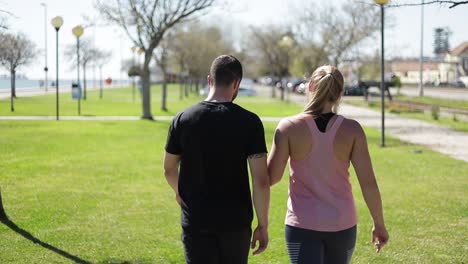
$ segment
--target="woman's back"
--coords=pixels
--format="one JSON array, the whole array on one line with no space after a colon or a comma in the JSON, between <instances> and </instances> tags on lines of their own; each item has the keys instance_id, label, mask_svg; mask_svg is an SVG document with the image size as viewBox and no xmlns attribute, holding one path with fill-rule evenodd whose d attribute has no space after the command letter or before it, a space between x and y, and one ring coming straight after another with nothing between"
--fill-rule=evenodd
<instances>
[{"instance_id":1,"label":"woman's back","mask_svg":"<svg viewBox=\"0 0 468 264\"><path fill-rule=\"evenodd\" d=\"M372 232L372 239L378 251L388 242L388 236L384 221L380 194L372 167L365 134L358 122L337 115L333 116L332 111L339 103L344 91L344 77L336 67L325 65L316 69L311 76L308 88L309 100L301 114L282 120L277 127L268 160L268 169L271 185L280 181L283 176L286 164L290 161L288 210L286 216L285 237L291 263L349 263L355 246L357 218L348 171L352 162L366 203L371 213L374 224ZM326 128L323 121L328 121Z\"/></svg>"},{"instance_id":2,"label":"woman's back","mask_svg":"<svg viewBox=\"0 0 468 264\"><path fill-rule=\"evenodd\" d=\"M349 228L356 224L356 214L348 172L354 139L354 132L353 121L337 115L332 118L324 131L320 131L312 115L304 113L285 120L283 126L288 128L284 131L288 134L289 142L290 166L290 193L288 201L288 210L286 220L286 224L293 226L321 231L337 231Z\"/></svg>"}]
</instances>

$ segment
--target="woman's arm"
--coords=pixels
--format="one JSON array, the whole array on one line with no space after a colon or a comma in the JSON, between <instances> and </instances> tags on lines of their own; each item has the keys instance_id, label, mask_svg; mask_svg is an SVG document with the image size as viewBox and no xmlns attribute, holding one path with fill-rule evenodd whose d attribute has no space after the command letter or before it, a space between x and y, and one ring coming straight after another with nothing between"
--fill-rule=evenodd
<instances>
[{"instance_id":1,"label":"woman's arm","mask_svg":"<svg viewBox=\"0 0 468 264\"><path fill-rule=\"evenodd\" d=\"M270 185L278 183L281 179L284 173L285 167L287 163L289 156L289 148L288 137L286 132L287 128L287 124L285 121L281 121L275 131L274 139L272 145L272 146L268 160L268 171L270 179Z\"/></svg>"},{"instance_id":2,"label":"woman's arm","mask_svg":"<svg viewBox=\"0 0 468 264\"><path fill-rule=\"evenodd\" d=\"M378 252L387 243L389 236L386 230L383 213L382 204L380 193L374 173L369 152L365 134L361 126L356 121L355 126L355 138L351 155L351 161L356 172L363 195L365 201L371 214L374 224L374 228L372 234L372 242L376 245Z\"/></svg>"}]
</instances>

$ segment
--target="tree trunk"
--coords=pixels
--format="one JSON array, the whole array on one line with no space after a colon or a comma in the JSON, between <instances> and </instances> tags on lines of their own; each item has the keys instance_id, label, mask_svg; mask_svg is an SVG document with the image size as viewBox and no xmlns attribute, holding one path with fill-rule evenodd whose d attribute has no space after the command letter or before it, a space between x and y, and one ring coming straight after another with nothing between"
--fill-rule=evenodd
<instances>
[{"instance_id":1,"label":"tree trunk","mask_svg":"<svg viewBox=\"0 0 468 264\"><path fill-rule=\"evenodd\" d=\"M99 79L100 87L100 99L104 98L103 97L103 86L102 71L102 66L99 67L100 81Z\"/></svg>"},{"instance_id":2,"label":"tree trunk","mask_svg":"<svg viewBox=\"0 0 468 264\"><path fill-rule=\"evenodd\" d=\"M179 77L179 100L183 100L184 92L184 84L183 77Z\"/></svg>"},{"instance_id":3,"label":"tree trunk","mask_svg":"<svg viewBox=\"0 0 468 264\"><path fill-rule=\"evenodd\" d=\"M193 77L191 76L188 78L190 79L189 82L189 90L192 94L194 88L193 83Z\"/></svg>"},{"instance_id":4,"label":"tree trunk","mask_svg":"<svg viewBox=\"0 0 468 264\"><path fill-rule=\"evenodd\" d=\"M283 79L282 77L280 81L281 85L281 90L280 97L281 101L284 101L284 97L285 89L288 88L284 86L283 83Z\"/></svg>"},{"instance_id":5,"label":"tree trunk","mask_svg":"<svg viewBox=\"0 0 468 264\"><path fill-rule=\"evenodd\" d=\"M145 58L141 75L141 80L142 102L142 113L143 111L141 118L144 119L153 120L153 118L151 112L151 101L150 80L150 71L149 66L151 59L153 50L147 50L145 53Z\"/></svg>"},{"instance_id":6,"label":"tree trunk","mask_svg":"<svg viewBox=\"0 0 468 264\"><path fill-rule=\"evenodd\" d=\"M86 64L83 64L83 89L84 87L83 93L84 91L83 96L83 100L86 100L87 98L87 89L86 72Z\"/></svg>"},{"instance_id":7,"label":"tree trunk","mask_svg":"<svg viewBox=\"0 0 468 264\"><path fill-rule=\"evenodd\" d=\"M199 79L197 76L196 80L195 89L196 94L200 93L199 92Z\"/></svg>"},{"instance_id":8,"label":"tree trunk","mask_svg":"<svg viewBox=\"0 0 468 264\"><path fill-rule=\"evenodd\" d=\"M189 86L188 77L184 77L185 94L185 97L188 97L189 95Z\"/></svg>"},{"instance_id":9,"label":"tree trunk","mask_svg":"<svg viewBox=\"0 0 468 264\"><path fill-rule=\"evenodd\" d=\"M276 84L277 83L272 83L272 91L271 96L272 98L276 98L276 92L277 86L276 88ZM270 75L273 76L272 81L273 82L274 82L274 79L273 79L275 75L275 74L272 73L276 72L272 69L270 69Z\"/></svg>"},{"instance_id":10,"label":"tree trunk","mask_svg":"<svg viewBox=\"0 0 468 264\"><path fill-rule=\"evenodd\" d=\"M167 106L167 80L166 75L167 74L163 73L164 74L162 88L162 99L161 110L165 112L167 112L168 111Z\"/></svg>"},{"instance_id":11,"label":"tree trunk","mask_svg":"<svg viewBox=\"0 0 468 264\"><path fill-rule=\"evenodd\" d=\"M10 102L11 112L14 112L14 98L16 98L15 81L16 77L15 76L16 72L15 70L11 70L10 75L11 73L11 100Z\"/></svg>"}]
</instances>

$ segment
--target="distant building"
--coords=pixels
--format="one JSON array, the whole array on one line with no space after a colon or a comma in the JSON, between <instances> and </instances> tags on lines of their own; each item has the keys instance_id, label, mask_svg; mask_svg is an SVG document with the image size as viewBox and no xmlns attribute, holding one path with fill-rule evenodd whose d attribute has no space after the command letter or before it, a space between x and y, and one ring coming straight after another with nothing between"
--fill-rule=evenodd
<instances>
[{"instance_id":1,"label":"distant building","mask_svg":"<svg viewBox=\"0 0 468 264\"><path fill-rule=\"evenodd\" d=\"M437 58L423 58L423 82L426 84L432 84L436 85L443 84L449 84L453 83L457 80L464 80L465 84L468 85L468 42L464 42L447 53ZM402 83L409 84L415 84L419 83L419 58L410 58L408 59L393 59L391 62L391 71L396 75L400 77Z\"/></svg>"},{"instance_id":2,"label":"distant building","mask_svg":"<svg viewBox=\"0 0 468 264\"><path fill-rule=\"evenodd\" d=\"M452 50L451 51L450 53L446 54L445 59L445 63L448 70L455 72L455 78L465 77L468 76L468 41L466 41L461 44Z\"/></svg>"}]
</instances>

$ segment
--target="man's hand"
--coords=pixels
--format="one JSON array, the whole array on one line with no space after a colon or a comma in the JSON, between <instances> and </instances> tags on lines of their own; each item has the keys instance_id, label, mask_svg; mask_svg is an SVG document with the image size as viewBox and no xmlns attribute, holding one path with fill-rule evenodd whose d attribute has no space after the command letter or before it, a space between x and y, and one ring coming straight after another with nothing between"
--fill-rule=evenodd
<instances>
[{"instance_id":1,"label":"man's hand","mask_svg":"<svg viewBox=\"0 0 468 264\"><path fill-rule=\"evenodd\" d=\"M255 249L256 247L257 241L259 241L259 245L257 249L253 252L253 255L256 255L262 253L267 247L269 240L268 235L268 231L266 227L257 226L253 234L252 239L251 245L251 249Z\"/></svg>"}]
</instances>

